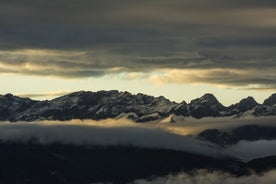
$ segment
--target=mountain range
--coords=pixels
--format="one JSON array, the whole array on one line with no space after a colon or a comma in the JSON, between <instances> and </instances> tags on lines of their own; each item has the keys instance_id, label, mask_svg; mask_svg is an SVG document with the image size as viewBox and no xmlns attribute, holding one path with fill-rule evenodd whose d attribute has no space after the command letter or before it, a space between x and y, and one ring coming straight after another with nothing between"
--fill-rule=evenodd
<instances>
[{"instance_id":1,"label":"mountain range","mask_svg":"<svg viewBox=\"0 0 276 184\"><path fill-rule=\"evenodd\" d=\"M253 97L248 97L243 99L238 103L231 105L227 107L221 104L214 95L208 93L199 98L197 98L188 103L184 101L180 103L173 102L162 96L158 97L149 96L141 93L134 95L128 92L120 92L116 90L109 91L97 91L99 92L82 91L76 92L50 100L39 101L28 98L23 98L10 94L0 95L0 121L24 121L47 120L59 120L82 119L90 119L97 120L109 118L123 118L130 119L137 122L157 121L172 116L171 121L174 121L173 116L180 116L186 117L190 116L199 119L205 117L237 117L249 115L258 116L263 116L276 115L276 93L265 100L263 104L258 104Z\"/></svg>"}]
</instances>

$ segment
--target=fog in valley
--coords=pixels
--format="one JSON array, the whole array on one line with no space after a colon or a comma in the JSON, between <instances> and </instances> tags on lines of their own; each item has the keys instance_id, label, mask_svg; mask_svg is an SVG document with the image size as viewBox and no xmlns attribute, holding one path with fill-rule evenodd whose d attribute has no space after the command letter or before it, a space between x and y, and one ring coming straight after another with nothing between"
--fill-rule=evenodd
<instances>
[{"instance_id":1,"label":"fog in valley","mask_svg":"<svg viewBox=\"0 0 276 184\"><path fill-rule=\"evenodd\" d=\"M256 158L272 155L276 155L276 140L241 141L234 145L223 147L223 148L208 142L194 138L198 133L206 129L215 128L226 130L239 126L250 124L254 124L268 126L275 126L275 118L271 117L263 117L261 118L238 118L234 119L220 118L205 118L198 120L187 118L175 123L135 123L129 120L123 119L109 119L97 121L91 120L50 121L22 122L11 123L9 122L1 122L0 127L0 139L3 141L10 141L27 142L31 140L42 144L59 143L79 145L102 145L106 146L113 145L128 145L149 148L159 148L182 151L216 157L234 157L246 161Z\"/></svg>"}]
</instances>

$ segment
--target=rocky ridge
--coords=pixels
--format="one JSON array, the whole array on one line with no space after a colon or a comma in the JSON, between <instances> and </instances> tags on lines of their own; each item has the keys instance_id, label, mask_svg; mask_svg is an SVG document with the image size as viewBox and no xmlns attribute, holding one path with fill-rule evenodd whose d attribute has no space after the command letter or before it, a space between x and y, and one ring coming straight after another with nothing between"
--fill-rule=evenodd
<instances>
[{"instance_id":1,"label":"rocky ridge","mask_svg":"<svg viewBox=\"0 0 276 184\"><path fill-rule=\"evenodd\" d=\"M239 103L226 107L219 102L213 94L205 94L201 97L193 100L189 103L183 102L179 103L173 102L161 96L159 97L148 96L140 93L136 95L134 95L128 92L120 92L116 90L112 90L110 91L97 91L99 92L82 91L76 92L50 100L38 101L27 98L21 98L11 94L1 95L0 98L0 121L23 121L46 120L59 120L82 119L92 119L97 120L109 118L123 118L130 119L137 122L144 122L157 120L161 120L171 115L174 115L186 117L190 116L199 119L205 117L221 117L230 116L239 117L246 113L255 116L259 116L276 115L276 107L275 94L265 100L263 104L258 104L253 97L249 97L242 99Z\"/></svg>"}]
</instances>

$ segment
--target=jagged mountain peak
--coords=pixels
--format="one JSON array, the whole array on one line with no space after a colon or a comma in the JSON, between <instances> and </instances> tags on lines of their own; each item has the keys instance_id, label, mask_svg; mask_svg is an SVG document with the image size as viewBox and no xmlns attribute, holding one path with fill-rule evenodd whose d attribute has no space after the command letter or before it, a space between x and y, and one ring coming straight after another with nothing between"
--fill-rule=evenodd
<instances>
[{"instance_id":1,"label":"jagged mountain peak","mask_svg":"<svg viewBox=\"0 0 276 184\"><path fill-rule=\"evenodd\" d=\"M0 120L5 120L16 121L20 120L27 121L32 121L42 119L60 120L79 119L92 119L121 118L127 118L138 122L142 122L156 120L160 120L171 115L184 116L191 116L195 118L230 116L235 115L239 116L246 112L246 113L258 116L267 115L276 115L276 106L270 105L268 104L274 104L275 95L272 95L266 103L267 105L258 104L253 97L248 97L243 99L238 103L229 107L226 107L221 104L213 94L207 93L200 97L193 100L188 104L184 101L180 103L173 102L163 96L155 97L139 93L135 95L128 92L123 92L116 90L109 91L100 91L96 92L86 91L77 91L51 100L35 101L28 98L22 98L9 94L0 96Z\"/></svg>"},{"instance_id":2,"label":"jagged mountain peak","mask_svg":"<svg viewBox=\"0 0 276 184\"><path fill-rule=\"evenodd\" d=\"M34 101L36 100L32 100L29 98L24 98L14 95L10 93L8 93L4 95L0 95L0 99L5 100L8 102L9 100L9 102L18 101L22 101L20 102L27 101Z\"/></svg>"},{"instance_id":3,"label":"jagged mountain peak","mask_svg":"<svg viewBox=\"0 0 276 184\"><path fill-rule=\"evenodd\" d=\"M251 96L247 96L249 97L243 99L238 103L242 105L244 104L245 106L246 104L254 106L258 105L258 104L255 99Z\"/></svg>"},{"instance_id":4,"label":"jagged mountain peak","mask_svg":"<svg viewBox=\"0 0 276 184\"><path fill-rule=\"evenodd\" d=\"M213 99L217 99L216 98L213 94L209 93L205 93L201 98Z\"/></svg>"},{"instance_id":5,"label":"jagged mountain peak","mask_svg":"<svg viewBox=\"0 0 276 184\"><path fill-rule=\"evenodd\" d=\"M273 94L269 97L270 98L265 99L263 104L266 105L271 105L269 106L274 105L276 104L276 93L275 93Z\"/></svg>"},{"instance_id":6,"label":"jagged mountain peak","mask_svg":"<svg viewBox=\"0 0 276 184\"><path fill-rule=\"evenodd\" d=\"M181 103L177 105L174 109L174 114L177 115L187 116L189 115L189 111L187 103L184 101L181 102Z\"/></svg>"},{"instance_id":7,"label":"jagged mountain peak","mask_svg":"<svg viewBox=\"0 0 276 184\"><path fill-rule=\"evenodd\" d=\"M19 99L24 99L22 98L21 98L10 93L8 93L2 96L2 98L4 98L10 101L16 100ZM26 97L26 99L27 99L27 98Z\"/></svg>"},{"instance_id":8,"label":"jagged mountain peak","mask_svg":"<svg viewBox=\"0 0 276 184\"><path fill-rule=\"evenodd\" d=\"M200 103L207 103L218 104L219 102L215 96L213 94L209 93L205 93L204 95L191 101L191 103L199 102Z\"/></svg>"},{"instance_id":9,"label":"jagged mountain peak","mask_svg":"<svg viewBox=\"0 0 276 184\"><path fill-rule=\"evenodd\" d=\"M254 98L252 96L248 96L248 97L242 99L241 101L246 100L251 101L255 101L256 102Z\"/></svg>"},{"instance_id":10,"label":"jagged mountain peak","mask_svg":"<svg viewBox=\"0 0 276 184\"><path fill-rule=\"evenodd\" d=\"M188 105L191 107L206 106L206 107L214 109L215 108L224 108L224 107L217 99L213 94L207 93L202 96L191 101Z\"/></svg>"},{"instance_id":11,"label":"jagged mountain peak","mask_svg":"<svg viewBox=\"0 0 276 184\"><path fill-rule=\"evenodd\" d=\"M188 108L190 112L191 116L195 117L196 118L200 118L208 116L219 116L221 112L225 110L225 108L217 99L213 94L207 93L205 94L199 98L192 100L189 105L188 103Z\"/></svg>"},{"instance_id":12,"label":"jagged mountain peak","mask_svg":"<svg viewBox=\"0 0 276 184\"><path fill-rule=\"evenodd\" d=\"M10 93L8 93L3 96L9 98L15 97L14 96L14 95Z\"/></svg>"},{"instance_id":13,"label":"jagged mountain peak","mask_svg":"<svg viewBox=\"0 0 276 184\"><path fill-rule=\"evenodd\" d=\"M0 120L6 120L11 119L11 117L28 109L34 104L37 102L28 98L21 98L17 96L15 96L9 93L10 94L2 95L1 94L0 103Z\"/></svg>"},{"instance_id":14,"label":"jagged mountain peak","mask_svg":"<svg viewBox=\"0 0 276 184\"><path fill-rule=\"evenodd\" d=\"M249 96L248 97L241 100L240 101L240 102L229 107L229 108L233 110L236 109L237 109L238 112L245 112L252 109L257 106L259 105L253 97Z\"/></svg>"}]
</instances>

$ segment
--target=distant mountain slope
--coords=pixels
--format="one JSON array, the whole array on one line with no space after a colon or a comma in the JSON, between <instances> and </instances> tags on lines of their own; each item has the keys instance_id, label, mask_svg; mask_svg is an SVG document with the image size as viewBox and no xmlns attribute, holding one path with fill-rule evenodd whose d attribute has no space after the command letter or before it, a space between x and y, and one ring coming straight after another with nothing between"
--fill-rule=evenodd
<instances>
[{"instance_id":1,"label":"distant mountain slope","mask_svg":"<svg viewBox=\"0 0 276 184\"><path fill-rule=\"evenodd\" d=\"M76 92L50 100L41 101L37 101L26 98L17 97L11 94L1 95L0 98L0 120L16 121L53 120L86 119L92 119L96 120L110 118L125 118L133 120L137 122L144 122L156 120L160 120L172 114L180 116L191 116L195 118L211 117L240 116L248 112L252 115L257 116L276 115L276 107L275 94L265 100L264 104L258 104L252 96L241 100L239 103L226 107L219 102L213 94L206 94L199 98L193 100L188 104L184 101L180 103L172 102L164 97L155 97L142 94L133 95L128 92L120 92L116 90L111 91L102 91L94 92L82 91Z\"/></svg>"},{"instance_id":2,"label":"distant mountain slope","mask_svg":"<svg viewBox=\"0 0 276 184\"><path fill-rule=\"evenodd\" d=\"M230 145L235 144L242 140L252 141L263 140L275 140L276 138L276 127L274 126L269 126L249 125L245 125L243 126L237 127L233 129L230 131L223 131L216 129L208 129L201 132L198 136L198 138L202 140L211 142L221 146Z\"/></svg>"}]
</instances>

